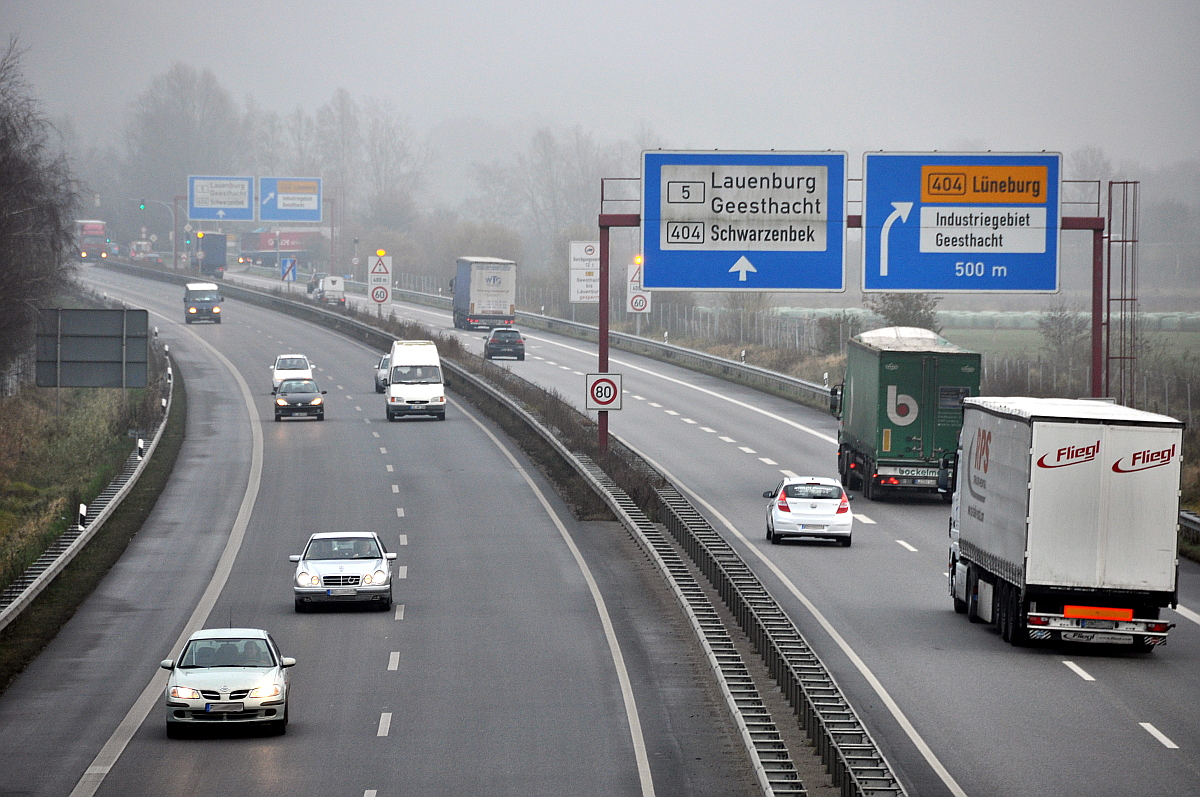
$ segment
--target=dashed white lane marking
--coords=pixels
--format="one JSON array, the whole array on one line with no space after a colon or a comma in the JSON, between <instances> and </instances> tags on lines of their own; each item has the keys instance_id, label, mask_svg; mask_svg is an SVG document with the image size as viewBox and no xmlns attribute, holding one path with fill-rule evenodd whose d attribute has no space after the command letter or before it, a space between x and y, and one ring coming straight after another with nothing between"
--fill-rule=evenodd
<instances>
[{"instance_id":1,"label":"dashed white lane marking","mask_svg":"<svg viewBox=\"0 0 1200 797\"><path fill-rule=\"evenodd\" d=\"M400 656L400 652L394 651L389 653L389 660L387 669L390 671L394 671L398 670Z\"/></svg>"},{"instance_id":2,"label":"dashed white lane marking","mask_svg":"<svg viewBox=\"0 0 1200 797\"><path fill-rule=\"evenodd\" d=\"M777 465L777 462L767 457L760 457L759 460L765 464L770 465Z\"/></svg>"},{"instance_id":3,"label":"dashed white lane marking","mask_svg":"<svg viewBox=\"0 0 1200 797\"><path fill-rule=\"evenodd\" d=\"M1142 722L1138 724L1158 740L1165 747L1169 749L1179 749L1177 745L1169 738L1150 723Z\"/></svg>"},{"instance_id":4,"label":"dashed white lane marking","mask_svg":"<svg viewBox=\"0 0 1200 797\"><path fill-rule=\"evenodd\" d=\"M903 540L896 540L897 544L898 544L911 552L917 552L917 549L905 541Z\"/></svg>"},{"instance_id":5,"label":"dashed white lane marking","mask_svg":"<svg viewBox=\"0 0 1200 797\"><path fill-rule=\"evenodd\" d=\"M662 406L661 404L654 402L649 402L649 406L656 408L661 408Z\"/></svg>"},{"instance_id":6,"label":"dashed white lane marking","mask_svg":"<svg viewBox=\"0 0 1200 797\"><path fill-rule=\"evenodd\" d=\"M569 366L558 366L561 370L565 370L569 371L574 370Z\"/></svg>"},{"instance_id":7,"label":"dashed white lane marking","mask_svg":"<svg viewBox=\"0 0 1200 797\"><path fill-rule=\"evenodd\" d=\"M405 516L405 512L404 508L400 507L397 507L396 510L397 517L403 517Z\"/></svg>"},{"instance_id":8,"label":"dashed white lane marking","mask_svg":"<svg viewBox=\"0 0 1200 797\"><path fill-rule=\"evenodd\" d=\"M407 579L407 574L408 566L402 565L397 567L397 571L396 576L397 579Z\"/></svg>"},{"instance_id":9,"label":"dashed white lane marking","mask_svg":"<svg viewBox=\"0 0 1200 797\"><path fill-rule=\"evenodd\" d=\"M386 447L380 447L379 452L380 450L380 453L385 455L388 453Z\"/></svg>"},{"instance_id":10,"label":"dashed white lane marking","mask_svg":"<svg viewBox=\"0 0 1200 797\"><path fill-rule=\"evenodd\" d=\"M377 432L372 432L373 437L378 438L380 437L380 434Z\"/></svg>"},{"instance_id":11,"label":"dashed white lane marking","mask_svg":"<svg viewBox=\"0 0 1200 797\"><path fill-rule=\"evenodd\" d=\"M798 474L795 473L789 470L781 469L779 472L787 478L799 478Z\"/></svg>"},{"instance_id":12,"label":"dashed white lane marking","mask_svg":"<svg viewBox=\"0 0 1200 797\"><path fill-rule=\"evenodd\" d=\"M400 534L398 537L398 544L402 546L408 546L408 538L407 534Z\"/></svg>"},{"instance_id":13,"label":"dashed white lane marking","mask_svg":"<svg viewBox=\"0 0 1200 797\"><path fill-rule=\"evenodd\" d=\"M351 400L353 399L353 396L348 394L345 397L346 399ZM338 389L342 389L340 385L338 388Z\"/></svg>"},{"instance_id":14,"label":"dashed white lane marking","mask_svg":"<svg viewBox=\"0 0 1200 797\"><path fill-rule=\"evenodd\" d=\"M1079 666L1074 661L1063 660L1062 663L1074 672L1081 678L1086 681L1095 681L1096 679Z\"/></svg>"},{"instance_id":15,"label":"dashed white lane marking","mask_svg":"<svg viewBox=\"0 0 1200 797\"><path fill-rule=\"evenodd\" d=\"M862 514L854 513L854 518L860 522L866 524L872 525L876 524L876 521Z\"/></svg>"},{"instance_id":16,"label":"dashed white lane marking","mask_svg":"<svg viewBox=\"0 0 1200 797\"><path fill-rule=\"evenodd\" d=\"M405 611L405 604L397 604L395 608L395 620L403 620Z\"/></svg>"},{"instance_id":17,"label":"dashed white lane marking","mask_svg":"<svg viewBox=\"0 0 1200 797\"><path fill-rule=\"evenodd\" d=\"M672 410L665 410L666 414L673 416L678 416L680 413L676 411Z\"/></svg>"},{"instance_id":18,"label":"dashed white lane marking","mask_svg":"<svg viewBox=\"0 0 1200 797\"><path fill-rule=\"evenodd\" d=\"M729 443L736 443L736 440L727 436L720 436L718 439L724 442Z\"/></svg>"},{"instance_id":19,"label":"dashed white lane marking","mask_svg":"<svg viewBox=\"0 0 1200 797\"><path fill-rule=\"evenodd\" d=\"M361 406L357 406L356 404L355 409L356 411L361 412L362 412L362 410Z\"/></svg>"},{"instance_id":20,"label":"dashed white lane marking","mask_svg":"<svg viewBox=\"0 0 1200 797\"><path fill-rule=\"evenodd\" d=\"M717 431L716 430L709 427L701 427L701 430L707 433L714 433Z\"/></svg>"},{"instance_id":21,"label":"dashed white lane marking","mask_svg":"<svg viewBox=\"0 0 1200 797\"><path fill-rule=\"evenodd\" d=\"M753 454L757 453L755 450L745 446L739 446L739 450L745 453L749 454Z\"/></svg>"},{"instance_id":22,"label":"dashed white lane marking","mask_svg":"<svg viewBox=\"0 0 1200 797\"><path fill-rule=\"evenodd\" d=\"M645 398L639 395L631 395L631 399L632 398L636 400L643 401L645 400Z\"/></svg>"},{"instance_id":23,"label":"dashed white lane marking","mask_svg":"<svg viewBox=\"0 0 1200 797\"><path fill-rule=\"evenodd\" d=\"M574 375L581 376L585 376L587 375L582 372L573 370L572 372Z\"/></svg>"},{"instance_id":24,"label":"dashed white lane marking","mask_svg":"<svg viewBox=\"0 0 1200 797\"><path fill-rule=\"evenodd\" d=\"M377 790L373 789L366 789L364 793L363 797L377 797Z\"/></svg>"},{"instance_id":25,"label":"dashed white lane marking","mask_svg":"<svg viewBox=\"0 0 1200 797\"><path fill-rule=\"evenodd\" d=\"M377 737L386 737L389 733L392 714L389 712L382 712L380 718L377 733Z\"/></svg>"},{"instance_id":26,"label":"dashed white lane marking","mask_svg":"<svg viewBox=\"0 0 1200 797\"><path fill-rule=\"evenodd\" d=\"M390 464L387 464L386 467L387 472L392 473L390 472L394 472L394 466Z\"/></svg>"},{"instance_id":27,"label":"dashed white lane marking","mask_svg":"<svg viewBox=\"0 0 1200 797\"><path fill-rule=\"evenodd\" d=\"M681 418L682 421L688 424L693 424L693 425L697 423L698 422L694 420L689 418Z\"/></svg>"},{"instance_id":28,"label":"dashed white lane marking","mask_svg":"<svg viewBox=\"0 0 1200 797\"><path fill-rule=\"evenodd\" d=\"M364 423L369 424L371 423L371 419L369 418L364 418Z\"/></svg>"},{"instance_id":29,"label":"dashed white lane marking","mask_svg":"<svg viewBox=\"0 0 1200 797\"><path fill-rule=\"evenodd\" d=\"M392 492L393 493L399 493L399 485L395 484L393 484L392 486L391 484Z\"/></svg>"}]
</instances>

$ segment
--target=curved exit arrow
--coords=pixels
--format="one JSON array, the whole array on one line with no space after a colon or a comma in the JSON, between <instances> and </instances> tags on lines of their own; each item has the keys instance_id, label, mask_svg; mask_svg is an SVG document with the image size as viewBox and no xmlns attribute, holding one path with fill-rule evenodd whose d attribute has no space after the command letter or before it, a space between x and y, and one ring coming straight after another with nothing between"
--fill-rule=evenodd
<instances>
[{"instance_id":1,"label":"curved exit arrow","mask_svg":"<svg viewBox=\"0 0 1200 797\"><path fill-rule=\"evenodd\" d=\"M905 223L913 206L914 202L891 202L894 209L883 225L881 232L880 249L880 276L888 276L888 240L890 228L898 217Z\"/></svg>"}]
</instances>

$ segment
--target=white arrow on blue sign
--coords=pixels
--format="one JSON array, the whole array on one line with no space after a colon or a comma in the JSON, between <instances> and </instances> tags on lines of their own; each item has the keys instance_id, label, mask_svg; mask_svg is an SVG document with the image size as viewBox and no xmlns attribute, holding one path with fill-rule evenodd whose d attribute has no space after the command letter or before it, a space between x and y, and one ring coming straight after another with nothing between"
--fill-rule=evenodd
<instances>
[{"instance_id":1,"label":"white arrow on blue sign","mask_svg":"<svg viewBox=\"0 0 1200 797\"><path fill-rule=\"evenodd\" d=\"M657 290L744 290L841 291L845 289L846 153L648 151L643 153L642 186L642 251L644 259L643 288Z\"/></svg>"},{"instance_id":2,"label":"white arrow on blue sign","mask_svg":"<svg viewBox=\"0 0 1200 797\"><path fill-rule=\"evenodd\" d=\"M1059 251L1061 216L1061 153L865 153L864 158L863 248L862 290L888 292L1057 292L1059 284Z\"/></svg>"},{"instance_id":3,"label":"white arrow on blue sign","mask_svg":"<svg viewBox=\"0 0 1200 797\"><path fill-rule=\"evenodd\" d=\"M259 221L309 222L322 222L322 178L295 178L261 177L259 181Z\"/></svg>"}]
</instances>

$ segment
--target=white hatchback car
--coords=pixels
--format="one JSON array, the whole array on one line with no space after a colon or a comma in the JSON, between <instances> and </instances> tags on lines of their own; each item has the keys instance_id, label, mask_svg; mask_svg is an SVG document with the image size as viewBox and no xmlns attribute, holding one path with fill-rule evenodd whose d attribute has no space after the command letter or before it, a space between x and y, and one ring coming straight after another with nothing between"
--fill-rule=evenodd
<instances>
[{"instance_id":1,"label":"white hatchback car","mask_svg":"<svg viewBox=\"0 0 1200 797\"><path fill-rule=\"evenodd\" d=\"M763 493L763 497L769 500L766 515L766 537L774 544L787 537L808 537L835 540L845 547L851 546L853 515L849 507L849 497L838 480L824 477L797 477L784 479L773 489Z\"/></svg>"},{"instance_id":2,"label":"white hatchback car","mask_svg":"<svg viewBox=\"0 0 1200 797\"><path fill-rule=\"evenodd\" d=\"M313 366L304 354L284 354L278 356L274 364L269 367L272 373L272 394L278 389L281 382L285 379L313 379Z\"/></svg>"},{"instance_id":3,"label":"white hatchback car","mask_svg":"<svg viewBox=\"0 0 1200 797\"><path fill-rule=\"evenodd\" d=\"M296 664L295 659L282 656L273 638L264 630L244 628L201 629L191 636L177 659L168 659L161 662L161 667L170 671L165 696L167 737L179 738L184 728L233 724L264 724L281 734L286 732L288 717L289 680L288 669Z\"/></svg>"}]
</instances>

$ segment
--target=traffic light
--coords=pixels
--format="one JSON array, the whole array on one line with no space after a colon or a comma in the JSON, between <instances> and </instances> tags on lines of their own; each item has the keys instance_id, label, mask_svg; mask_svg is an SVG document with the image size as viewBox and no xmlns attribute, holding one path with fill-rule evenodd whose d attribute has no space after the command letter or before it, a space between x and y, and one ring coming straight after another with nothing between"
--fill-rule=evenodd
<instances>
[{"instance_id":1,"label":"traffic light","mask_svg":"<svg viewBox=\"0 0 1200 797\"><path fill-rule=\"evenodd\" d=\"M203 238L205 233L202 231L200 231L196 233L197 237L198 238Z\"/></svg>"}]
</instances>

